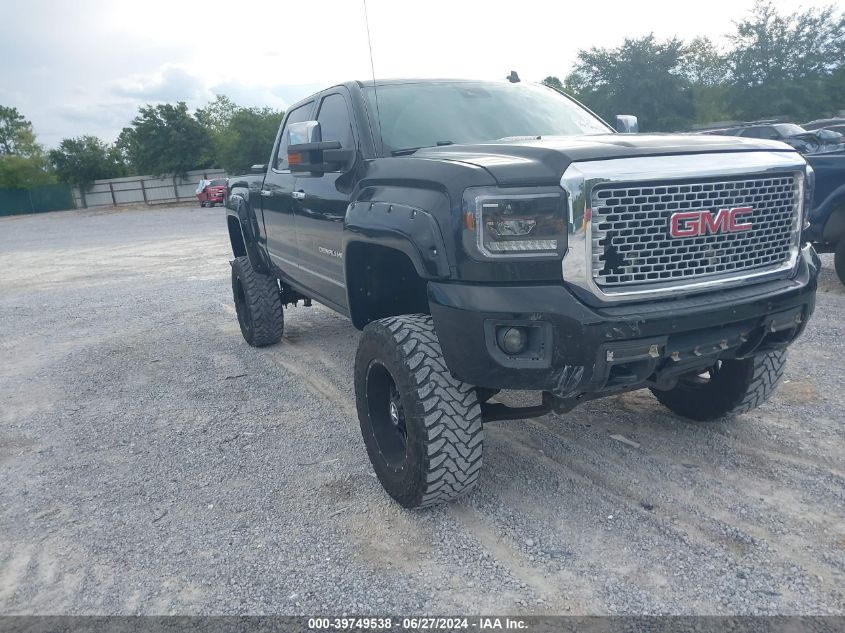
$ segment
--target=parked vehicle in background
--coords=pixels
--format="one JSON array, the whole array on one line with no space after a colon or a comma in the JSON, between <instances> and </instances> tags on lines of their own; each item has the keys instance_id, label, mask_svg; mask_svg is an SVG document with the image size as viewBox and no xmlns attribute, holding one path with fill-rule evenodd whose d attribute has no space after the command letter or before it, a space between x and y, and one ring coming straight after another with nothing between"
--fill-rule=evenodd
<instances>
[{"instance_id":1,"label":"parked vehicle in background","mask_svg":"<svg viewBox=\"0 0 845 633\"><path fill-rule=\"evenodd\" d=\"M201 180L197 188L196 194L201 207L214 206L218 203L222 204L225 200L228 179L224 179Z\"/></svg>"},{"instance_id":2,"label":"parked vehicle in background","mask_svg":"<svg viewBox=\"0 0 845 633\"><path fill-rule=\"evenodd\" d=\"M819 252L833 252L836 272L841 282L845 285L845 154L825 154L805 157L814 170L815 190L813 207L809 214L809 226L804 234L805 239L811 242Z\"/></svg>"},{"instance_id":3,"label":"parked vehicle in background","mask_svg":"<svg viewBox=\"0 0 845 633\"><path fill-rule=\"evenodd\" d=\"M805 155L827 152L845 151L842 134L826 129L820 129L809 131L794 123L770 122L757 122L701 132L703 134L720 135L769 140L778 140L786 143Z\"/></svg>"},{"instance_id":4,"label":"parked vehicle in background","mask_svg":"<svg viewBox=\"0 0 845 633\"><path fill-rule=\"evenodd\" d=\"M845 117L835 117L837 118L821 119L812 121L802 125L803 128L809 131L824 129L836 132L845 135Z\"/></svg>"},{"instance_id":5,"label":"parked vehicle in background","mask_svg":"<svg viewBox=\"0 0 845 633\"><path fill-rule=\"evenodd\" d=\"M806 160L789 146L764 140L677 135L620 134L575 101L547 86L485 81L395 80L343 83L289 107L264 172L231 178L226 213L232 251L231 276L234 303L243 338L252 346L277 344L284 332L284 307L313 299L351 319L362 332L354 367L354 388L362 437L375 472L386 491L404 507L427 506L464 495L476 484L482 462L483 422L564 413L589 400L647 387L669 411L703 422L747 412L768 400L784 371L787 347L801 334L814 309L819 258L800 236L810 192ZM502 388L542 392L538 405L514 408L491 400ZM622 118L620 128L635 131L634 117Z\"/></svg>"}]
</instances>

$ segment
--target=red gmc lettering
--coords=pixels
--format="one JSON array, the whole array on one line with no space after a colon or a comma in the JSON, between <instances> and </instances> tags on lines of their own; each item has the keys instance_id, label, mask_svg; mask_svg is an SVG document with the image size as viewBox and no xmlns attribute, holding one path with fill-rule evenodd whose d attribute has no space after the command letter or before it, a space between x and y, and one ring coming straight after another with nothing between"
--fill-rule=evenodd
<instances>
[{"instance_id":1,"label":"red gmc lettering","mask_svg":"<svg viewBox=\"0 0 845 633\"><path fill-rule=\"evenodd\" d=\"M738 207L730 209L724 208L714 214L708 211L697 211L681 212L673 214L670 219L670 236L678 238L693 237L720 233L750 230L753 226L750 221L742 221L743 217L753 213L753 207Z\"/></svg>"},{"instance_id":2,"label":"red gmc lettering","mask_svg":"<svg viewBox=\"0 0 845 633\"><path fill-rule=\"evenodd\" d=\"M672 237L679 237L679 238L695 236L699 234L699 220L702 212L682 212L671 215L671 226L670 233ZM685 223L682 228L682 222Z\"/></svg>"},{"instance_id":3,"label":"red gmc lettering","mask_svg":"<svg viewBox=\"0 0 845 633\"><path fill-rule=\"evenodd\" d=\"M738 222L738 216L748 215L754 212L752 207L740 207L732 209L731 208L730 217L729 231L740 231L749 230L753 227L751 222L741 223Z\"/></svg>"},{"instance_id":4,"label":"red gmc lettering","mask_svg":"<svg viewBox=\"0 0 845 633\"><path fill-rule=\"evenodd\" d=\"M714 215L710 213L706 212L701 213L701 221L700 234L714 234L727 231L731 223L731 211L728 209L721 209Z\"/></svg>"}]
</instances>

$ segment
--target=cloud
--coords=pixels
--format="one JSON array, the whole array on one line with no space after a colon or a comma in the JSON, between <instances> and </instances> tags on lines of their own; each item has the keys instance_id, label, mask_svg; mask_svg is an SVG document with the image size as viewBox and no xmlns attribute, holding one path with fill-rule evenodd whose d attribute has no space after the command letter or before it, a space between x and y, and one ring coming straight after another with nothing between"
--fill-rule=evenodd
<instances>
[{"instance_id":1,"label":"cloud","mask_svg":"<svg viewBox=\"0 0 845 633\"><path fill-rule=\"evenodd\" d=\"M371 67L361 3L344 0L318 0L314 5L319 17L320 44L315 46L314 29L285 27L293 19L289 2L267 2L248 12L249 31L230 45L226 20L231 21L231 0L205 0L201 3L148 0L142 5L124 0L0 1L0 104L17 107L34 125L40 142L53 148L64 138L92 133L112 141L145 103L186 101L192 110L203 105L222 92L241 105L283 108L335 82L370 77ZM648 10L628 12L625 20L602 21L594 3L556 3L545 0L526 0L515 4L504 0L487 0L481 11L477 2L430 0L424 4L367 0L375 68L378 77L451 77L501 78L514 67L525 80L539 80L551 74L564 78L578 50L595 46L617 46L624 37L654 32L661 38L674 35L687 38L704 33L718 34L732 31L731 22L751 8L754 0L720 0L694 5L673 0L651 0ZM446 17L451 25L470 24L485 42L503 43L484 46L477 37L448 37L448 46L439 45ZM568 29L562 37L561 24L601 24L601 29ZM791 12L795 0L773 0L780 11ZM830 0L801 0L805 6L824 6ZM219 27L209 35L204 29L206 18ZM612 6L628 7L622 0L611 0Z\"/></svg>"},{"instance_id":2,"label":"cloud","mask_svg":"<svg viewBox=\"0 0 845 633\"><path fill-rule=\"evenodd\" d=\"M211 93L225 95L240 106L249 107L270 107L276 109L286 109L290 102L274 94L268 86L258 85L253 85L236 81L224 81L214 84L210 89Z\"/></svg>"},{"instance_id":3,"label":"cloud","mask_svg":"<svg viewBox=\"0 0 845 633\"><path fill-rule=\"evenodd\" d=\"M286 109L292 104L304 98L329 86L329 84L293 84L259 85L244 83L237 81L224 81L210 87L210 92L227 96L240 106L251 107L269 107L282 110Z\"/></svg>"},{"instance_id":4,"label":"cloud","mask_svg":"<svg viewBox=\"0 0 845 633\"><path fill-rule=\"evenodd\" d=\"M204 80L192 74L184 67L167 65L153 74L138 74L117 80L112 86L112 93L117 96L133 98L140 101L167 102L185 101L195 104L199 102L206 101L213 97Z\"/></svg>"},{"instance_id":5,"label":"cloud","mask_svg":"<svg viewBox=\"0 0 845 633\"><path fill-rule=\"evenodd\" d=\"M289 104L294 103L319 91L330 87L330 83L314 84L278 85L272 87L272 93L277 96L283 99Z\"/></svg>"},{"instance_id":6,"label":"cloud","mask_svg":"<svg viewBox=\"0 0 845 633\"><path fill-rule=\"evenodd\" d=\"M59 105L55 110L56 116L71 124L78 129L83 129L87 126L102 129L119 128L128 124L137 112L138 106L137 102L131 101L123 101L110 103L67 103Z\"/></svg>"}]
</instances>

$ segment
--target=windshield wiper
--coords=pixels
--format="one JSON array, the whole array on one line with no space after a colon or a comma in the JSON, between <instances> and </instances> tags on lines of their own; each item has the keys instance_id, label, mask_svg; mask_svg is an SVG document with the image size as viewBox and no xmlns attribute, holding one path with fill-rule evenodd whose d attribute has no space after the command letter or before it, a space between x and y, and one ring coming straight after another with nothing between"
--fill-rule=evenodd
<instances>
[{"instance_id":1,"label":"windshield wiper","mask_svg":"<svg viewBox=\"0 0 845 633\"><path fill-rule=\"evenodd\" d=\"M394 150L391 151L391 155L394 156L410 155L421 149L438 146L445 146L454 144L454 141L437 141L435 145L423 146L411 148L407 148Z\"/></svg>"}]
</instances>

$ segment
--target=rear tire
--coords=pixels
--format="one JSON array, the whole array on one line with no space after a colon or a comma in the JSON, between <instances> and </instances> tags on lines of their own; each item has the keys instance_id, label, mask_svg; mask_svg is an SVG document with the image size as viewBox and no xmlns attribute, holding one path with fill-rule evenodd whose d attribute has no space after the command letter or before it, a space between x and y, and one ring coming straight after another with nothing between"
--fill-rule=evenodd
<instances>
[{"instance_id":1,"label":"rear tire","mask_svg":"<svg viewBox=\"0 0 845 633\"><path fill-rule=\"evenodd\" d=\"M357 351L355 365L355 387L358 416L365 445L377 477L389 495L405 508L425 507L452 500L469 492L476 484L482 464L482 419L475 388L453 377L446 366L430 315L404 315L374 321L365 327Z\"/></svg>"},{"instance_id":2,"label":"rear tire","mask_svg":"<svg viewBox=\"0 0 845 633\"><path fill-rule=\"evenodd\" d=\"M787 355L784 349L767 352L746 359L721 361L707 372L707 377L702 373L682 376L676 387L667 391L651 389L658 401L676 414L698 421L710 421L747 412L763 404L771 395L782 376Z\"/></svg>"},{"instance_id":3,"label":"rear tire","mask_svg":"<svg viewBox=\"0 0 845 633\"><path fill-rule=\"evenodd\" d=\"M834 261L836 273L841 283L845 285L845 237L841 238L836 247L834 254Z\"/></svg>"},{"instance_id":4,"label":"rear tire","mask_svg":"<svg viewBox=\"0 0 845 633\"><path fill-rule=\"evenodd\" d=\"M260 347L275 344L282 338L284 327L284 318L279 286L275 278L256 272L247 257L238 257L232 263L232 286L235 305L239 323L243 337L251 346Z\"/></svg>"}]
</instances>

